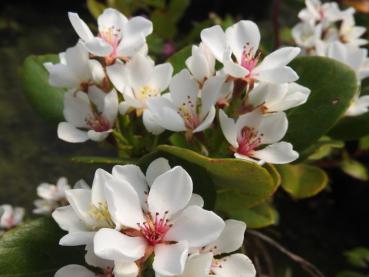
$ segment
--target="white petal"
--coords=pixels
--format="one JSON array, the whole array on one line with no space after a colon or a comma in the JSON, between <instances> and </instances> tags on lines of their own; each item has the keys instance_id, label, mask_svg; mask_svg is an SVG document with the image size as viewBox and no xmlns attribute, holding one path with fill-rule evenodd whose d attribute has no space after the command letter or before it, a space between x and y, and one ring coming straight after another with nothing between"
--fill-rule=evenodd
<instances>
[{"instance_id":1,"label":"white petal","mask_svg":"<svg viewBox=\"0 0 369 277\"><path fill-rule=\"evenodd\" d=\"M116 261L120 261L131 262L136 261L144 255L146 246L146 242L143 238L139 237L130 237L123 234L115 230L111 229L103 228L98 231L95 235L94 240L94 250L96 255L104 259Z\"/></svg>"},{"instance_id":2,"label":"white petal","mask_svg":"<svg viewBox=\"0 0 369 277\"><path fill-rule=\"evenodd\" d=\"M69 70L71 70L76 77L82 82L83 81L87 81L90 79L91 75L89 65L89 54L86 49L82 44L78 43L77 44L77 45L66 50L65 55L66 62L68 66Z\"/></svg>"},{"instance_id":3,"label":"white petal","mask_svg":"<svg viewBox=\"0 0 369 277\"><path fill-rule=\"evenodd\" d=\"M160 274L173 276L174 275L179 275L183 273L188 253L188 245L186 241L182 241L175 244L159 244L155 246L155 255L153 263L153 267L154 271Z\"/></svg>"},{"instance_id":4,"label":"white petal","mask_svg":"<svg viewBox=\"0 0 369 277\"><path fill-rule=\"evenodd\" d=\"M87 133L89 139L93 141L99 142L105 140L112 131L112 130L105 131L101 132L98 132L93 130L89 130Z\"/></svg>"},{"instance_id":5,"label":"white petal","mask_svg":"<svg viewBox=\"0 0 369 277\"><path fill-rule=\"evenodd\" d=\"M193 205L198 206L202 208L204 205L204 201L202 197L200 195L193 193L190 200L188 204L188 206L192 206Z\"/></svg>"},{"instance_id":6,"label":"white petal","mask_svg":"<svg viewBox=\"0 0 369 277\"><path fill-rule=\"evenodd\" d=\"M167 211L169 218L176 213L182 209L187 205L190 200L192 194L193 186L191 178L187 172L180 166L177 166L172 169L164 173L157 177L151 186L148 198L148 203L149 211L154 215L156 212L163 216Z\"/></svg>"},{"instance_id":7,"label":"white petal","mask_svg":"<svg viewBox=\"0 0 369 277\"><path fill-rule=\"evenodd\" d=\"M57 132L58 138L71 143L79 143L84 142L88 140L87 132L79 130L71 124L67 122L60 122L58 126Z\"/></svg>"},{"instance_id":8,"label":"white petal","mask_svg":"<svg viewBox=\"0 0 369 277\"><path fill-rule=\"evenodd\" d=\"M241 221L229 219L225 221L225 227L223 231L217 240L206 247L203 252L211 251L215 256L221 254L229 253L233 252L237 250L242 246L246 229L246 224Z\"/></svg>"},{"instance_id":9,"label":"white petal","mask_svg":"<svg viewBox=\"0 0 369 277\"><path fill-rule=\"evenodd\" d=\"M269 144L274 143L282 139L286 133L286 132L288 128L288 121L285 113L283 112L277 112L279 113L274 113L270 115L264 116L263 116L259 126L259 131L261 135L262 133L261 140L261 144Z\"/></svg>"},{"instance_id":10,"label":"white petal","mask_svg":"<svg viewBox=\"0 0 369 277\"><path fill-rule=\"evenodd\" d=\"M94 85L95 86L90 86L88 89L88 96L89 98L93 103L95 105L98 112L102 112L104 108L104 104L105 92L101 90L101 89Z\"/></svg>"},{"instance_id":11,"label":"white petal","mask_svg":"<svg viewBox=\"0 0 369 277\"><path fill-rule=\"evenodd\" d=\"M219 119L222 131L227 140L232 146L236 148L238 147L237 136L237 130L235 121L231 118L228 117L223 110L219 110Z\"/></svg>"},{"instance_id":12,"label":"white petal","mask_svg":"<svg viewBox=\"0 0 369 277\"><path fill-rule=\"evenodd\" d=\"M201 132L206 129L211 125L214 120L216 114L216 110L214 106L212 106L209 112L203 120L193 131L194 132L192 133Z\"/></svg>"},{"instance_id":13,"label":"white petal","mask_svg":"<svg viewBox=\"0 0 369 277\"><path fill-rule=\"evenodd\" d=\"M92 243L94 238L95 232L80 231L76 231L74 232L68 233L68 234L64 236L60 239L59 244L63 246L74 246L87 245Z\"/></svg>"},{"instance_id":14,"label":"white petal","mask_svg":"<svg viewBox=\"0 0 369 277\"><path fill-rule=\"evenodd\" d=\"M44 66L45 66L49 73L49 84L55 87L68 88L78 88L80 84L80 80L73 73L66 64L53 64L49 63L49 64L45 63Z\"/></svg>"},{"instance_id":15,"label":"white petal","mask_svg":"<svg viewBox=\"0 0 369 277\"><path fill-rule=\"evenodd\" d=\"M52 214L53 219L55 220L61 229L70 232L87 230L87 227L76 214L71 206L67 206L63 207L60 207L55 210Z\"/></svg>"},{"instance_id":16,"label":"white petal","mask_svg":"<svg viewBox=\"0 0 369 277\"><path fill-rule=\"evenodd\" d=\"M188 277L210 277L209 273L211 269L211 265L213 260L213 257L212 253L207 253L203 254L197 255L192 255L188 258L183 275L183 276Z\"/></svg>"},{"instance_id":17,"label":"white petal","mask_svg":"<svg viewBox=\"0 0 369 277\"><path fill-rule=\"evenodd\" d=\"M70 190L66 190L66 197L68 201L72 207L75 212L82 221L89 225L94 225L95 221L91 216L90 214L91 206L91 190L89 189L74 189Z\"/></svg>"},{"instance_id":18,"label":"white petal","mask_svg":"<svg viewBox=\"0 0 369 277\"><path fill-rule=\"evenodd\" d=\"M217 76L212 76L207 79L203 86L201 93L201 111L200 115L202 118L206 116L210 110L216 103L218 98L220 97L224 82L225 82L226 76L223 76L219 75Z\"/></svg>"},{"instance_id":19,"label":"white petal","mask_svg":"<svg viewBox=\"0 0 369 277\"><path fill-rule=\"evenodd\" d=\"M295 151L294 151L292 146L290 143L284 142L278 142L280 143L275 143L268 146L261 150L255 151L252 154L252 156L259 159L269 163L276 164L282 164L289 163L295 160L299 157L299 154Z\"/></svg>"},{"instance_id":20,"label":"white petal","mask_svg":"<svg viewBox=\"0 0 369 277\"><path fill-rule=\"evenodd\" d=\"M284 67L279 67L277 68L258 71L255 69L254 73L255 75L254 76L257 80L262 81L274 83L287 83L296 81L299 78L296 72L291 68L287 66L282 66Z\"/></svg>"},{"instance_id":21,"label":"white petal","mask_svg":"<svg viewBox=\"0 0 369 277\"><path fill-rule=\"evenodd\" d=\"M242 78L248 75L249 71L240 65L230 60L226 60L224 63L224 71L229 75L235 78Z\"/></svg>"},{"instance_id":22,"label":"white petal","mask_svg":"<svg viewBox=\"0 0 369 277\"><path fill-rule=\"evenodd\" d=\"M138 54L126 63L126 70L125 74L127 75L126 77L129 82L129 86L133 88L134 90L138 90L142 88L143 86L147 85L154 71L154 63L152 59L146 56L145 56Z\"/></svg>"},{"instance_id":23,"label":"white petal","mask_svg":"<svg viewBox=\"0 0 369 277\"><path fill-rule=\"evenodd\" d=\"M152 33L153 29L153 25L151 21L141 16L137 16L132 18L125 24L124 36L131 37L136 35L141 34L144 36L146 36Z\"/></svg>"},{"instance_id":24,"label":"white petal","mask_svg":"<svg viewBox=\"0 0 369 277\"><path fill-rule=\"evenodd\" d=\"M54 277L72 277L70 276L77 277L95 277L95 273L92 272L86 268L82 266L78 265L67 265L69 266L65 266L60 269L55 273Z\"/></svg>"},{"instance_id":25,"label":"white petal","mask_svg":"<svg viewBox=\"0 0 369 277\"><path fill-rule=\"evenodd\" d=\"M197 206L189 206L180 214L178 216L172 226L169 230L165 237L166 240L179 241L188 241L190 247L202 247L212 242L219 237L225 226L225 224L223 220L213 212L205 210Z\"/></svg>"},{"instance_id":26,"label":"white petal","mask_svg":"<svg viewBox=\"0 0 369 277\"><path fill-rule=\"evenodd\" d=\"M176 132L185 131L186 129L184 122L181 116L177 112L176 108L171 101L163 97L155 97L148 99L146 103L147 103L148 107L153 114L157 120L157 123L166 129Z\"/></svg>"},{"instance_id":27,"label":"white petal","mask_svg":"<svg viewBox=\"0 0 369 277\"><path fill-rule=\"evenodd\" d=\"M81 20L77 13L75 13L69 12L68 15L70 21L72 25L76 32L82 40L87 41L93 38L94 37L91 31L87 25L83 20Z\"/></svg>"},{"instance_id":28,"label":"white petal","mask_svg":"<svg viewBox=\"0 0 369 277\"><path fill-rule=\"evenodd\" d=\"M177 107L181 107L185 103L189 109L195 109L190 107L192 103L195 106L197 102L198 88L195 80L191 76L187 69L183 69L183 70L176 74L172 79L169 86L170 91L173 102Z\"/></svg>"},{"instance_id":29,"label":"white petal","mask_svg":"<svg viewBox=\"0 0 369 277\"><path fill-rule=\"evenodd\" d=\"M139 269L136 263L132 262L126 262L116 261L114 267L114 277L137 277L139 272Z\"/></svg>"},{"instance_id":30,"label":"white petal","mask_svg":"<svg viewBox=\"0 0 369 277\"><path fill-rule=\"evenodd\" d=\"M84 46L88 49L88 51L97 56L103 57L106 56L110 55L113 50L113 48L110 44L106 42L101 38L95 37L85 42Z\"/></svg>"},{"instance_id":31,"label":"white petal","mask_svg":"<svg viewBox=\"0 0 369 277\"><path fill-rule=\"evenodd\" d=\"M218 267L213 267L212 269L215 273L216 276L223 277L237 276L242 277L255 277L256 275L256 271L254 266L252 262L246 255L240 254L237 253L223 258L219 260L218 259L219 265Z\"/></svg>"},{"instance_id":32,"label":"white petal","mask_svg":"<svg viewBox=\"0 0 369 277\"><path fill-rule=\"evenodd\" d=\"M165 64L160 64L155 66L154 69L153 74L150 81L151 85L160 92L164 91L168 86L170 82L173 72L173 68L171 64L169 63L163 63Z\"/></svg>"},{"instance_id":33,"label":"white petal","mask_svg":"<svg viewBox=\"0 0 369 277\"><path fill-rule=\"evenodd\" d=\"M240 61L245 46L250 47L252 53L255 54L259 47L260 39L260 32L258 26L254 22L246 20L242 20L228 28L227 28L226 32L226 36L233 53L235 54L237 61Z\"/></svg>"},{"instance_id":34,"label":"white petal","mask_svg":"<svg viewBox=\"0 0 369 277\"><path fill-rule=\"evenodd\" d=\"M110 80L113 84L116 89L120 92L123 92L127 84L125 69L125 65L119 62L117 62L112 65L107 67L106 72L107 70L107 74Z\"/></svg>"},{"instance_id":35,"label":"white petal","mask_svg":"<svg viewBox=\"0 0 369 277\"><path fill-rule=\"evenodd\" d=\"M92 78L92 80L98 84L101 84L104 78L105 78L105 74L104 69L100 62L96 60L89 60L89 67L91 72Z\"/></svg>"},{"instance_id":36,"label":"white petal","mask_svg":"<svg viewBox=\"0 0 369 277\"><path fill-rule=\"evenodd\" d=\"M262 62L258 67L258 70L264 70L276 68L285 66L286 65L291 61L300 53L301 49L297 47L283 47L273 52L265 57Z\"/></svg>"},{"instance_id":37,"label":"white petal","mask_svg":"<svg viewBox=\"0 0 369 277\"><path fill-rule=\"evenodd\" d=\"M139 167L135 165L117 165L113 167L112 173L114 177L120 180L123 180L129 183L135 190L136 191L142 205L145 203L149 189L149 188L146 182L146 178Z\"/></svg>"},{"instance_id":38,"label":"white petal","mask_svg":"<svg viewBox=\"0 0 369 277\"><path fill-rule=\"evenodd\" d=\"M218 60L222 62L223 60L224 52L227 46L226 41L226 36L224 32L220 26L218 25L202 30L201 35L201 39L203 43L207 46L216 58Z\"/></svg>"},{"instance_id":39,"label":"white petal","mask_svg":"<svg viewBox=\"0 0 369 277\"><path fill-rule=\"evenodd\" d=\"M127 21L127 18L121 13L117 10L112 8L108 8L103 11L103 12L98 18L97 20L100 34L110 29L117 31L118 37L119 39L119 35L120 33L116 30L122 30L124 25Z\"/></svg>"},{"instance_id":40,"label":"white petal","mask_svg":"<svg viewBox=\"0 0 369 277\"><path fill-rule=\"evenodd\" d=\"M111 180L112 176L107 172L104 170L100 168L96 170L93 181L91 192L91 200L92 204L96 207L98 207L106 202L105 195L105 183L110 180Z\"/></svg>"},{"instance_id":41,"label":"white petal","mask_svg":"<svg viewBox=\"0 0 369 277\"><path fill-rule=\"evenodd\" d=\"M85 120L93 116L91 106L90 100L87 94L83 92L79 91L77 93L71 92L66 92L64 95L64 106L63 113L66 121L72 124L77 127L82 128L89 128Z\"/></svg>"},{"instance_id":42,"label":"white petal","mask_svg":"<svg viewBox=\"0 0 369 277\"><path fill-rule=\"evenodd\" d=\"M350 106L348 110L346 111L345 115L348 116L358 116L368 112L369 108L369 96L367 95L356 98L354 101Z\"/></svg>"},{"instance_id":43,"label":"white petal","mask_svg":"<svg viewBox=\"0 0 369 277\"><path fill-rule=\"evenodd\" d=\"M142 210L141 202L137 192L128 182L123 179L115 178L105 185L105 190L106 188L105 195L107 200L109 211L114 220L125 226L137 229L138 228L137 224L145 221Z\"/></svg>"},{"instance_id":44,"label":"white petal","mask_svg":"<svg viewBox=\"0 0 369 277\"><path fill-rule=\"evenodd\" d=\"M147 131L155 135L158 135L165 131L165 130L157 121L157 120L151 111L147 109L145 109L143 113L143 123Z\"/></svg>"},{"instance_id":45,"label":"white petal","mask_svg":"<svg viewBox=\"0 0 369 277\"><path fill-rule=\"evenodd\" d=\"M190 71L193 76L200 82L211 75L211 72L209 72L208 63L206 57L197 51L196 53L192 52L192 56L188 57L185 63L187 67Z\"/></svg>"},{"instance_id":46,"label":"white petal","mask_svg":"<svg viewBox=\"0 0 369 277\"><path fill-rule=\"evenodd\" d=\"M111 127L113 126L117 117L118 111L118 98L117 93L113 88L113 90L106 94L105 93L104 102L104 107L102 111L103 116L109 121Z\"/></svg>"},{"instance_id":47,"label":"white petal","mask_svg":"<svg viewBox=\"0 0 369 277\"><path fill-rule=\"evenodd\" d=\"M114 264L114 262L110 260L106 260L99 257L94 253L94 249L93 240L91 243L86 245L85 250L86 250L85 259L86 263L89 265L103 269L112 268L113 268Z\"/></svg>"},{"instance_id":48,"label":"white petal","mask_svg":"<svg viewBox=\"0 0 369 277\"><path fill-rule=\"evenodd\" d=\"M167 171L169 171L171 168L167 159L163 158L158 158L151 162L146 171L146 177L148 185L151 187L151 186L156 178Z\"/></svg>"}]
</instances>

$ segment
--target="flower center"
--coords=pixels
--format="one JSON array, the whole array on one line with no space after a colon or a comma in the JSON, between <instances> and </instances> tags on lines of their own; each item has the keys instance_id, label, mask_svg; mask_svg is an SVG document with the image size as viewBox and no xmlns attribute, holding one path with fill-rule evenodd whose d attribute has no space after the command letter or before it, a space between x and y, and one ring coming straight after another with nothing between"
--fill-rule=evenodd
<instances>
[{"instance_id":1,"label":"flower center","mask_svg":"<svg viewBox=\"0 0 369 277\"><path fill-rule=\"evenodd\" d=\"M168 223L169 220L167 218L168 212L167 210L161 218L159 214L160 213L156 213L154 219L149 212L146 216L146 220L147 221L142 224L138 224L140 231L142 235L147 241L149 244L153 246L159 243L162 243L164 238L166 234L172 226L173 225Z\"/></svg>"},{"instance_id":2,"label":"flower center","mask_svg":"<svg viewBox=\"0 0 369 277\"><path fill-rule=\"evenodd\" d=\"M248 41L244 47L241 58L241 66L248 70L250 72L249 73L246 77L252 76L251 75L253 70L256 66L258 63L260 58L261 52L259 51L254 52L254 47L250 46L250 44Z\"/></svg>"},{"instance_id":3,"label":"flower center","mask_svg":"<svg viewBox=\"0 0 369 277\"><path fill-rule=\"evenodd\" d=\"M92 226L95 228L104 227L114 227L115 225L113 222L109 212L108 207L106 202L103 203L99 201L98 206L90 205L92 206L90 210L89 211L90 216L94 218L97 221L96 226Z\"/></svg>"},{"instance_id":4,"label":"flower center","mask_svg":"<svg viewBox=\"0 0 369 277\"><path fill-rule=\"evenodd\" d=\"M249 156L253 151L256 148L261 144L261 138L264 134L258 134L258 132L256 132L254 128L244 127L241 132L241 134L237 139L239 145L237 151L237 153L239 153L246 156Z\"/></svg>"},{"instance_id":5,"label":"flower center","mask_svg":"<svg viewBox=\"0 0 369 277\"><path fill-rule=\"evenodd\" d=\"M137 93L136 97L141 100L145 100L151 97L156 96L158 95L158 91L155 89L149 86L145 86L143 87L142 87L138 94Z\"/></svg>"},{"instance_id":6,"label":"flower center","mask_svg":"<svg viewBox=\"0 0 369 277\"><path fill-rule=\"evenodd\" d=\"M198 116L196 113L196 109L195 104L197 103L193 103L189 95L187 101L188 102L183 102L181 106L178 109L178 113L184 120L186 128L193 130L194 129L199 125L200 121L199 117Z\"/></svg>"},{"instance_id":7,"label":"flower center","mask_svg":"<svg viewBox=\"0 0 369 277\"><path fill-rule=\"evenodd\" d=\"M95 114L91 117L86 119L86 122L88 126L92 129L97 132L102 132L110 130L111 128L110 124L107 119L100 114L98 113L93 113Z\"/></svg>"}]
</instances>

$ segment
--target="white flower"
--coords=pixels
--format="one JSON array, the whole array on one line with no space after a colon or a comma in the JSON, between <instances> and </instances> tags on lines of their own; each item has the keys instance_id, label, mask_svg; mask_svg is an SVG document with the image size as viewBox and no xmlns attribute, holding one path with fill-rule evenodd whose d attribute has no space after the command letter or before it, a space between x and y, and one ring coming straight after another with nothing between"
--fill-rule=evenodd
<instances>
[{"instance_id":1,"label":"white flower","mask_svg":"<svg viewBox=\"0 0 369 277\"><path fill-rule=\"evenodd\" d=\"M185 61L187 67L196 80L202 85L206 79L215 74L215 58L209 49L205 45L205 44L201 42L199 46L193 45L192 48L192 52L191 56L187 58L186 63Z\"/></svg>"},{"instance_id":2,"label":"white flower","mask_svg":"<svg viewBox=\"0 0 369 277\"><path fill-rule=\"evenodd\" d=\"M34 214L48 214L52 212L56 207L62 206L66 204L66 200L65 191L71 188L66 177L60 177L57 182L56 185L47 183L41 183L37 188L37 195L41 198L34 201L36 207L33 211Z\"/></svg>"},{"instance_id":3,"label":"white flower","mask_svg":"<svg viewBox=\"0 0 369 277\"><path fill-rule=\"evenodd\" d=\"M342 42L350 45L359 47L368 43L368 40L361 38L362 35L366 32L366 28L361 26L355 26L355 20L353 16L354 15L349 15L345 17L344 18L340 26L339 33L340 39Z\"/></svg>"},{"instance_id":4,"label":"white flower","mask_svg":"<svg viewBox=\"0 0 369 277\"><path fill-rule=\"evenodd\" d=\"M146 103L148 99L156 96L160 96L163 91L166 90L172 77L173 69L172 65L169 63L160 64L155 66L154 62L148 57L141 54L138 54L125 64L118 62L107 68L108 75L114 85L124 96L124 102L120 103L119 108L120 111L123 115L127 110L127 108L135 108L139 116L143 111L143 122L147 130L155 134L160 134L164 129L153 122L151 114L147 108L147 104Z\"/></svg>"},{"instance_id":5,"label":"white flower","mask_svg":"<svg viewBox=\"0 0 369 277\"><path fill-rule=\"evenodd\" d=\"M197 250L197 252L192 254L188 259L183 274L175 276L177 277L206 277L210 276L229 277L253 277L256 275L256 271L250 259L246 256L242 254L233 254L226 256L222 254L228 254L238 250L242 245L246 228L245 223L235 220L227 220L225 223L225 228L217 240L210 244ZM159 274L155 277L165 277ZM219 255L223 255L223 257L219 259Z\"/></svg>"},{"instance_id":6,"label":"white flower","mask_svg":"<svg viewBox=\"0 0 369 277\"><path fill-rule=\"evenodd\" d=\"M117 262L114 268L110 267L106 267L102 268L98 266L98 272L93 272L85 267L80 265L68 265L63 267L57 271L54 277L113 277L111 276L118 277L136 277L138 273L137 268L133 264L121 263Z\"/></svg>"},{"instance_id":7,"label":"white flower","mask_svg":"<svg viewBox=\"0 0 369 277\"><path fill-rule=\"evenodd\" d=\"M89 54L85 48L78 42L75 46L67 49L65 53L60 53L59 56L60 62L56 64L53 64L49 62L44 64L45 67L49 73L49 82L51 86L73 89L87 90L88 86L94 84L101 84L105 76L105 74L102 65L96 60L89 60Z\"/></svg>"},{"instance_id":8,"label":"white flower","mask_svg":"<svg viewBox=\"0 0 369 277\"><path fill-rule=\"evenodd\" d=\"M214 119L216 110L214 106L223 88L225 76L211 76L204 84L202 90L199 89L197 83L191 76L188 70L184 69L173 77L169 86L170 94L165 94L164 96L152 98L146 101L155 121L164 128L176 132L187 131L191 133L201 132L210 126Z\"/></svg>"},{"instance_id":9,"label":"white flower","mask_svg":"<svg viewBox=\"0 0 369 277\"><path fill-rule=\"evenodd\" d=\"M183 168L178 166L168 170L169 166L165 159L159 159L150 165L145 176L137 166L131 165L113 167L113 179L106 183L105 190L109 210L116 224L124 227L116 230L107 228L102 229L97 232L94 239L94 251L99 257L110 260L131 262L136 261L139 265L154 253L153 269L159 274L170 275L182 274L187 258L188 252L190 248L205 246L215 240L220 234L225 226L222 219L212 212L202 209L198 204L199 197L193 197L192 190L192 179Z\"/></svg>"},{"instance_id":10,"label":"white flower","mask_svg":"<svg viewBox=\"0 0 369 277\"><path fill-rule=\"evenodd\" d=\"M64 115L66 122L59 123L58 128L58 137L65 141L73 143L85 142L89 139L95 141L103 141L111 132L118 113L118 98L115 90L106 93L94 86L88 88L88 93L80 91L76 92L66 92L64 96Z\"/></svg>"},{"instance_id":11,"label":"white flower","mask_svg":"<svg viewBox=\"0 0 369 277\"><path fill-rule=\"evenodd\" d=\"M254 107L260 107L264 113L269 112L275 112L284 111L297 106L304 104L307 100L311 90L307 88L296 83L275 84L269 83L260 83L252 90L250 92L247 99L249 104L250 104Z\"/></svg>"},{"instance_id":12,"label":"white flower","mask_svg":"<svg viewBox=\"0 0 369 277\"><path fill-rule=\"evenodd\" d=\"M5 204L0 206L0 230L8 230L15 227L23 222L23 218L25 213L25 209L20 207L12 207L11 205Z\"/></svg>"},{"instance_id":13,"label":"white flower","mask_svg":"<svg viewBox=\"0 0 369 277\"><path fill-rule=\"evenodd\" d=\"M342 18L348 14L353 14L355 9L350 8L346 10L342 11L339 8L338 4L335 2L330 2L322 4L320 0L305 0L306 8L299 12L298 17L303 21L311 23L309 24L314 24L318 21L322 22L325 26L329 24L337 21L342 20Z\"/></svg>"},{"instance_id":14,"label":"white flower","mask_svg":"<svg viewBox=\"0 0 369 277\"><path fill-rule=\"evenodd\" d=\"M327 50L326 56L337 60L351 67L355 72L359 81L369 76L369 65L368 50L366 49L344 44L337 41L328 45Z\"/></svg>"},{"instance_id":15,"label":"white flower","mask_svg":"<svg viewBox=\"0 0 369 277\"><path fill-rule=\"evenodd\" d=\"M201 38L203 42L210 50L219 62L224 64L224 71L231 76L235 78L241 78L247 80L253 80L266 81L276 83L294 82L299 78L296 72L286 65L299 54L300 49L295 47L284 47L273 52L264 58L259 65L260 53L258 50L260 41L260 32L256 24L251 21L247 21L243 20L231 26L224 32L220 26L218 25L205 29L201 32Z\"/></svg>"},{"instance_id":16,"label":"white flower","mask_svg":"<svg viewBox=\"0 0 369 277\"><path fill-rule=\"evenodd\" d=\"M314 52L312 53L315 47L317 41L321 39L322 33L322 26L321 24L315 25L311 25L310 23L304 22L300 22L293 27L291 31L292 36L295 42L298 46L303 48L306 52L310 54L314 54Z\"/></svg>"},{"instance_id":17,"label":"white flower","mask_svg":"<svg viewBox=\"0 0 369 277\"><path fill-rule=\"evenodd\" d=\"M368 112L369 110L369 95L359 96L358 94L356 95L355 95L353 100L350 106L346 112L345 115L348 116L358 116Z\"/></svg>"},{"instance_id":18,"label":"white flower","mask_svg":"<svg viewBox=\"0 0 369 277\"><path fill-rule=\"evenodd\" d=\"M220 123L223 133L227 140L231 144L235 157L251 161L259 160L260 165L265 162L276 164L290 163L298 158L298 152L294 151L291 144L286 142L279 142L284 136L288 127L288 122L286 116L282 111L265 116L261 114L259 110L255 110L249 113L241 115L236 122L231 118L230 118L220 109L219 114ZM267 144L270 144L264 148L260 149L260 146L263 146Z\"/></svg>"},{"instance_id":19,"label":"white flower","mask_svg":"<svg viewBox=\"0 0 369 277\"><path fill-rule=\"evenodd\" d=\"M97 56L107 57L107 63L110 64L114 62L116 58L121 58L126 59L132 56L146 45L146 37L151 33L153 29L151 21L139 16L128 19L118 11L109 7L98 17L98 26L99 34L95 37L85 22L81 20L78 14L69 12L68 15L72 25L82 41L84 46L88 49L88 51Z\"/></svg>"},{"instance_id":20,"label":"white flower","mask_svg":"<svg viewBox=\"0 0 369 277\"><path fill-rule=\"evenodd\" d=\"M69 265L61 268L55 273L54 277L72 277L70 276L77 277L96 277L97 275L93 272L87 269L86 267L78 265Z\"/></svg>"}]
</instances>

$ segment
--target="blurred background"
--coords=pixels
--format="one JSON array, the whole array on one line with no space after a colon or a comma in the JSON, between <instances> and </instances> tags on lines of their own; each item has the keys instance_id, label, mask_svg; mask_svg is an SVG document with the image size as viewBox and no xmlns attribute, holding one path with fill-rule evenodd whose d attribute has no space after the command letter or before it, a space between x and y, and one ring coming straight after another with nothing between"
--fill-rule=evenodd
<instances>
[{"instance_id":1,"label":"blurred background","mask_svg":"<svg viewBox=\"0 0 369 277\"><path fill-rule=\"evenodd\" d=\"M78 12L82 19L94 26L95 18L107 3L102 1L13 1L0 1L0 203L9 203L26 207L30 216L36 194L35 187L43 181L54 183L59 176L67 176L71 183L81 178L91 181L95 167L68 162L71 156L80 155L114 155L113 149L107 146L90 143L75 145L62 142L56 137L56 125L40 118L32 109L23 93L20 75L21 65L26 57L33 54L59 53L76 43L77 37L67 18L67 11ZM298 254L314 264L327 276L369 276L364 266L356 268L350 261L356 257L344 255L346 251L361 246L369 246L369 183L349 177L337 169L328 169L330 176L330 189L311 199L295 201L281 192L277 195L275 204L280 212L279 225L265 230L288 249ZM292 43L289 32L290 28L297 22L297 14L304 6L304 0L284 0L280 1L266 0L251 1L227 0L204 0L190 1L174 0L169 6L168 1L152 0L115 0L107 2L120 9L127 15L141 14L150 17L154 22L154 34L149 39L151 54L159 60L164 60L174 52L189 44L198 43L201 29L214 24L221 24L227 26L240 19L250 19L256 21L262 30L263 49L268 52L279 43L284 44ZM270 250L271 254L278 262L276 276L306 276L293 261ZM362 13L358 19L367 27L369 15ZM357 275L346 275L342 271L355 270ZM369 161L369 157L363 157L362 161L367 166ZM279 32L280 39L276 42L276 32ZM358 1L346 1L357 5ZM369 264L369 255L364 262Z\"/></svg>"}]
</instances>

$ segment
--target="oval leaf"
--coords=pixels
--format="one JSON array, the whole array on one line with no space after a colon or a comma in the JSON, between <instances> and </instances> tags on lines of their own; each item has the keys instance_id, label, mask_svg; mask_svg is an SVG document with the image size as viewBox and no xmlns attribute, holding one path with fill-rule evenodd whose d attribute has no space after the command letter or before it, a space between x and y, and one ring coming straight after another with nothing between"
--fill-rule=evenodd
<instances>
[{"instance_id":1,"label":"oval leaf","mask_svg":"<svg viewBox=\"0 0 369 277\"><path fill-rule=\"evenodd\" d=\"M43 63L48 62L58 62L58 58L57 55L44 55L42 56L29 56L24 62L22 70L22 79L24 91L33 108L44 118L51 121L58 122L63 120L63 96L65 91L62 89L55 88L49 85L48 80L48 71L44 68Z\"/></svg>"},{"instance_id":2,"label":"oval leaf","mask_svg":"<svg viewBox=\"0 0 369 277\"><path fill-rule=\"evenodd\" d=\"M349 107L351 101L357 90L357 83L355 73L347 66L339 62L332 59L321 57L299 57L290 64L300 77L298 83L311 89L311 93L307 102L303 105L291 110L288 114L289 124L289 128L284 140L292 143L297 152L301 152L312 144L329 131Z\"/></svg>"},{"instance_id":3,"label":"oval leaf","mask_svg":"<svg viewBox=\"0 0 369 277\"><path fill-rule=\"evenodd\" d=\"M319 168L315 166L304 164L298 164L294 165L278 165L277 168L281 176L282 180L281 187L294 198L299 199L311 197L317 194L323 190L327 186L328 182L328 176L324 171Z\"/></svg>"},{"instance_id":4,"label":"oval leaf","mask_svg":"<svg viewBox=\"0 0 369 277\"><path fill-rule=\"evenodd\" d=\"M63 235L62 231L52 219L48 217L44 217L24 224L15 229L4 234L0 241L0 277L47 277L54 276L55 271L64 266L70 264L84 264L84 249L77 247L61 247L58 242Z\"/></svg>"}]
</instances>

